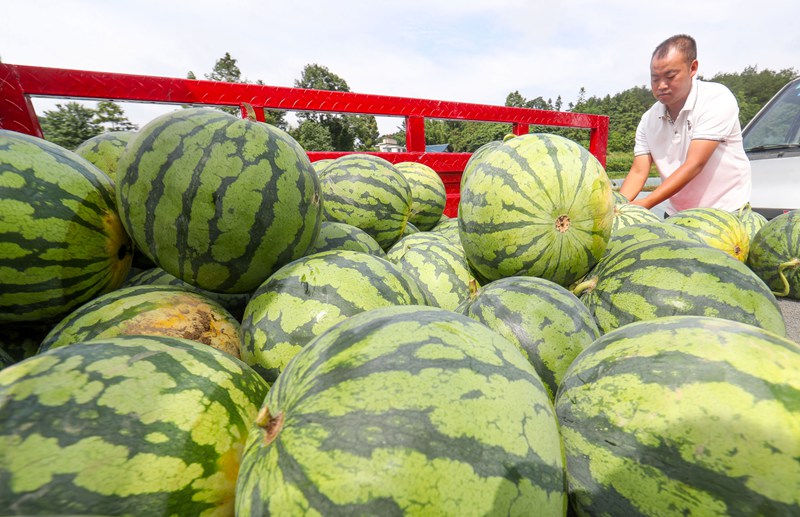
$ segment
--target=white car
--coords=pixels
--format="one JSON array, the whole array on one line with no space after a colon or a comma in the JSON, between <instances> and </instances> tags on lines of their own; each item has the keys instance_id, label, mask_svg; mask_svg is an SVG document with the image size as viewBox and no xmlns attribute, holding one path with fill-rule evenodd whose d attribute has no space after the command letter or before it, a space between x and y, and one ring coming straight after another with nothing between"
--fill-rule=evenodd
<instances>
[{"instance_id":1,"label":"white car","mask_svg":"<svg viewBox=\"0 0 800 517\"><path fill-rule=\"evenodd\" d=\"M743 141L745 150L751 162L753 188L751 198L751 207L769 219L791 210L800 209L800 78L796 78L783 87L755 116L743 130Z\"/></svg>"}]
</instances>

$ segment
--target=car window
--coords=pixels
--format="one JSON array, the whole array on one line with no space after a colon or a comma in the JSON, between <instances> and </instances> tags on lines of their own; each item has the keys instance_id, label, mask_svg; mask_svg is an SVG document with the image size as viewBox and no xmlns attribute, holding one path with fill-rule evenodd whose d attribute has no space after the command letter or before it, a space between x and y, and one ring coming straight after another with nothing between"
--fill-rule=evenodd
<instances>
[{"instance_id":1,"label":"car window","mask_svg":"<svg viewBox=\"0 0 800 517\"><path fill-rule=\"evenodd\" d=\"M754 148L796 144L800 143L800 80L796 80L781 92L745 129L743 136L743 143L746 150L750 150Z\"/></svg>"}]
</instances>

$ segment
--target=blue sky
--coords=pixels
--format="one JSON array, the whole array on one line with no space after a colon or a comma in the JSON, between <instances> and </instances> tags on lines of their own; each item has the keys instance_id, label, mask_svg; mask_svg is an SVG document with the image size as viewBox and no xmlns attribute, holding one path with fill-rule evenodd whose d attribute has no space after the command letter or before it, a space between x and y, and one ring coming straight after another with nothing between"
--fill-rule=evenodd
<instances>
[{"instance_id":1,"label":"blue sky","mask_svg":"<svg viewBox=\"0 0 800 517\"><path fill-rule=\"evenodd\" d=\"M243 0L191 1L3 0L0 4L0 59L8 63L178 77L192 70L201 78L226 51L236 58L244 77L279 86L292 86L306 64L319 63L345 79L354 92L502 105L508 92L519 90L526 98L562 96L564 105L575 101L582 86L589 96L603 96L649 82L648 59L654 46L672 34L684 32L694 35L699 45L700 73L708 77L718 72L741 72L747 65L778 70L792 67L800 71L800 32L797 28L797 0L732 1L728 0L675 0L667 4L638 0L578 1L464 0L408 0L395 2L298 0L287 2ZM124 104L130 119L141 125L167 108ZM399 124L398 119L378 120L384 133ZM37 110L52 107L48 102L36 101Z\"/></svg>"}]
</instances>

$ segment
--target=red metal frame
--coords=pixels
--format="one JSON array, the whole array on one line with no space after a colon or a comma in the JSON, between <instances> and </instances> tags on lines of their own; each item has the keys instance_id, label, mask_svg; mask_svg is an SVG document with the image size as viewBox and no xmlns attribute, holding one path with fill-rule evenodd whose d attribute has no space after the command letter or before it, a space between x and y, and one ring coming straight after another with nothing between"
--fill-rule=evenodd
<instances>
[{"instance_id":1,"label":"red metal frame","mask_svg":"<svg viewBox=\"0 0 800 517\"><path fill-rule=\"evenodd\" d=\"M249 84L243 84L137 75L38 67L0 63L0 128L38 136L43 135L30 97L48 97L157 103L226 106L239 106L247 102L256 109L257 119L264 120L263 108L296 111L307 111L404 117L406 121L406 153L371 153L395 163L403 161L414 161L426 164L438 172L443 179L448 195L447 215L455 215L459 194L460 177L471 153L425 153L425 119L438 119L510 123L515 134L526 134L531 125L586 128L590 131L590 151L605 167L608 132L608 116L389 96ZM311 161L342 156L343 152L308 152Z\"/></svg>"}]
</instances>

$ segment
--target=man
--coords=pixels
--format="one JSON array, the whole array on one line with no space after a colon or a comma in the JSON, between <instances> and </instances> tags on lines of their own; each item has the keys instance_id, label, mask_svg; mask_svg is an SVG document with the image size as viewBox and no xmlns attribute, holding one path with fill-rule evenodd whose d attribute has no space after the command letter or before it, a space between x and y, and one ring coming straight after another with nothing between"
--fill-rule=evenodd
<instances>
[{"instance_id":1,"label":"man","mask_svg":"<svg viewBox=\"0 0 800 517\"><path fill-rule=\"evenodd\" d=\"M669 216L680 210L697 207L712 207L734 212L748 202L751 192L751 177L750 164L743 148L738 105L732 93L723 85L694 79L698 69L695 39L686 35L676 35L662 42L653 53L650 66L652 91L658 102L643 115L637 129L633 164L619 192L635 204L650 208L668 199L666 211ZM634 200L643 187L654 162L663 182L645 198Z\"/></svg>"}]
</instances>

